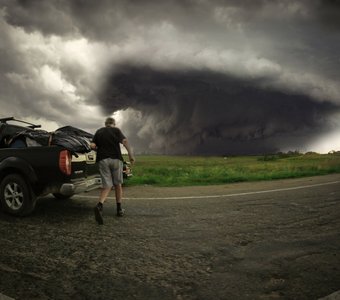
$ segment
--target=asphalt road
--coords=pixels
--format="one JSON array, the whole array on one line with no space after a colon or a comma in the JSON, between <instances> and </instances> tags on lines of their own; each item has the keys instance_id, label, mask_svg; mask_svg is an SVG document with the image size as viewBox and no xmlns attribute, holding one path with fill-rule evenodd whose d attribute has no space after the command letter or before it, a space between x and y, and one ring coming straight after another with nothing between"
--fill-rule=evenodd
<instances>
[{"instance_id":1,"label":"asphalt road","mask_svg":"<svg viewBox=\"0 0 340 300\"><path fill-rule=\"evenodd\" d=\"M199 299L317 299L340 290L340 174L301 179L251 183L242 183L219 186L180 188L159 188L147 187L125 188L125 200L126 216L119 218L115 216L114 199L109 199L104 209L104 226L95 224L93 211L98 191L77 196L65 202L48 197L39 200L35 212L27 218L15 218L0 213L0 292L15 299Z\"/></svg>"}]
</instances>

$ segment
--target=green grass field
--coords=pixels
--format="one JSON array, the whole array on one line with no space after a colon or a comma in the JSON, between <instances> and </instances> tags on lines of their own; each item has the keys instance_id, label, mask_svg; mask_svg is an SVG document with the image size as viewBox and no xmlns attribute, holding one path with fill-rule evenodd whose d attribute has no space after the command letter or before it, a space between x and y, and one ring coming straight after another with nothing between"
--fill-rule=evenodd
<instances>
[{"instance_id":1,"label":"green grass field","mask_svg":"<svg viewBox=\"0 0 340 300\"><path fill-rule=\"evenodd\" d=\"M227 157L203 157L181 156L136 156L137 162L132 168L133 176L124 182L128 186L137 185L176 186L206 185L221 184L236 182L249 181L269 180L329 174L332 173L340 173L340 153L334 154L280 154L268 156L249 156Z\"/></svg>"}]
</instances>

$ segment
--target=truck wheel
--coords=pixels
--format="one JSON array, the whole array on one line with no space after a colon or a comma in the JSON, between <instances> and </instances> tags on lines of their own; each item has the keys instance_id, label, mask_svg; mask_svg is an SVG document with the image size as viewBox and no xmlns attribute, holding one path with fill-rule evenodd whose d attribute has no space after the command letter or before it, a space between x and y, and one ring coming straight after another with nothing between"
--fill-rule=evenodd
<instances>
[{"instance_id":1,"label":"truck wheel","mask_svg":"<svg viewBox=\"0 0 340 300\"><path fill-rule=\"evenodd\" d=\"M0 185L0 197L2 209L6 212L18 216L24 216L30 214L34 210L36 202L36 197L33 192L30 185L26 182L22 176L18 174L12 174L5 176Z\"/></svg>"},{"instance_id":2,"label":"truck wheel","mask_svg":"<svg viewBox=\"0 0 340 300\"><path fill-rule=\"evenodd\" d=\"M53 193L53 196L57 199L62 200L66 200L71 198L74 194L68 195L64 195L60 193Z\"/></svg>"}]
</instances>

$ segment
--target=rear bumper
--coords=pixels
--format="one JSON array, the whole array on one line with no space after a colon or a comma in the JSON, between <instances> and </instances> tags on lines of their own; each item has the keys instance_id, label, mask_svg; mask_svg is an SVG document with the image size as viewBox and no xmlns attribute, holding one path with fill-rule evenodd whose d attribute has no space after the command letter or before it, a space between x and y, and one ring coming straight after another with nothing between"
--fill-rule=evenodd
<instances>
[{"instance_id":1,"label":"rear bumper","mask_svg":"<svg viewBox=\"0 0 340 300\"><path fill-rule=\"evenodd\" d=\"M62 185L59 192L64 195L71 195L89 191L95 189L100 188L101 186L101 178L99 177L91 177L93 178L86 179L79 181L70 183L66 183L62 184Z\"/></svg>"}]
</instances>

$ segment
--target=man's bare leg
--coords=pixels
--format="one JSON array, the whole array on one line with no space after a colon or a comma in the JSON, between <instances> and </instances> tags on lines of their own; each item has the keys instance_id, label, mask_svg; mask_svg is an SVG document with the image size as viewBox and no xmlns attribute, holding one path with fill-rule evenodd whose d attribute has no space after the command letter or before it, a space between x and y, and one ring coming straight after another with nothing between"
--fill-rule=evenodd
<instances>
[{"instance_id":1,"label":"man's bare leg","mask_svg":"<svg viewBox=\"0 0 340 300\"><path fill-rule=\"evenodd\" d=\"M108 196L111 190L111 186L110 188L102 188L100 193L99 202L103 204Z\"/></svg>"},{"instance_id":2,"label":"man's bare leg","mask_svg":"<svg viewBox=\"0 0 340 300\"><path fill-rule=\"evenodd\" d=\"M123 216L124 212L124 211L121 207L122 198L123 192L122 186L121 184L117 184L116 186L115 184L115 193L117 209L117 216Z\"/></svg>"},{"instance_id":3,"label":"man's bare leg","mask_svg":"<svg viewBox=\"0 0 340 300\"><path fill-rule=\"evenodd\" d=\"M102 211L103 209L103 204L105 201L111 190L111 186L110 188L102 188L100 192L99 200L98 204L94 207L95 218L98 224L102 225L103 223Z\"/></svg>"}]
</instances>

